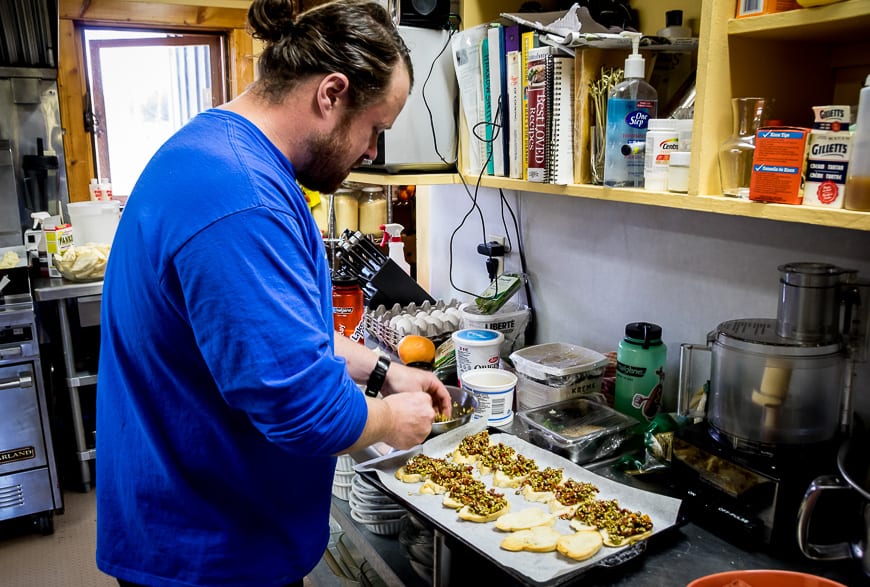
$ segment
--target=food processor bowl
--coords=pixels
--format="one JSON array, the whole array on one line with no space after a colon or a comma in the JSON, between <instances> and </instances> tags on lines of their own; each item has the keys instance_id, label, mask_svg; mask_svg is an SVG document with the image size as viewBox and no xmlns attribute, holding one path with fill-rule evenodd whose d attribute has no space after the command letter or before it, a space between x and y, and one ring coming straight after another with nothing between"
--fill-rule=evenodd
<instances>
[{"instance_id":1,"label":"food processor bowl","mask_svg":"<svg viewBox=\"0 0 870 587\"><path fill-rule=\"evenodd\" d=\"M776 333L777 321L768 319L741 319L723 322L711 336L712 348L710 394L708 409L708 420L719 438L723 438L736 448L752 452L762 452L769 448L784 445L802 445L832 440L838 428L841 399L844 383L846 356L842 345L809 343L783 338Z\"/></svg>"}]
</instances>

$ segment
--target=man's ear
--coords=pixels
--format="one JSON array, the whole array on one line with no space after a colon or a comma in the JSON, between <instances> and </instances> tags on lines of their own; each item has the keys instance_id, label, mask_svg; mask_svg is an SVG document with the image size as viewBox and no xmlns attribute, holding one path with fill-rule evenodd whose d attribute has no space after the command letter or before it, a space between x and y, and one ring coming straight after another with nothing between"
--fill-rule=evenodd
<instances>
[{"instance_id":1,"label":"man's ear","mask_svg":"<svg viewBox=\"0 0 870 587\"><path fill-rule=\"evenodd\" d=\"M349 81L345 75L341 73L330 73L323 78L318 86L317 101L321 113L325 118L337 114L341 115L348 103L349 85Z\"/></svg>"}]
</instances>

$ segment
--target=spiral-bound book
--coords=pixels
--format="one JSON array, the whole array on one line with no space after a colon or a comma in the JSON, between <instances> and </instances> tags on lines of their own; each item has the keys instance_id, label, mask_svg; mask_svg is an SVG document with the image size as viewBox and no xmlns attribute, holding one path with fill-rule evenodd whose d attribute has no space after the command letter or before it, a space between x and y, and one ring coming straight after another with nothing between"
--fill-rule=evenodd
<instances>
[{"instance_id":1,"label":"spiral-bound book","mask_svg":"<svg viewBox=\"0 0 870 587\"><path fill-rule=\"evenodd\" d=\"M549 46L544 46L531 49L528 53L528 62L526 72L528 83L527 97L528 102L527 151L527 179L531 182L547 182L548 167L547 162L547 156L550 144L549 135L549 122L551 111L553 47Z\"/></svg>"},{"instance_id":2,"label":"spiral-bound book","mask_svg":"<svg viewBox=\"0 0 870 587\"><path fill-rule=\"evenodd\" d=\"M566 56L552 56L552 97L551 114L549 118L549 145L547 162L548 166L547 180L551 183L558 184L574 184L573 162L574 154L573 132L574 110L574 58Z\"/></svg>"}]
</instances>

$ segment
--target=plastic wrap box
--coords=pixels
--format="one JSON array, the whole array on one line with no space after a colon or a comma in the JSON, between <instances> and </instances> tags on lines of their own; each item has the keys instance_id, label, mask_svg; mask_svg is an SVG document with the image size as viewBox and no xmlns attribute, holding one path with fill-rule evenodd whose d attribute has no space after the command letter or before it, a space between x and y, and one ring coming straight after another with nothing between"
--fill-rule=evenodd
<instances>
[{"instance_id":1,"label":"plastic wrap box","mask_svg":"<svg viewBox=\"0 0 870 587\"><path fill-rule=\"evenodd\" d=\"M608 457L616 452L630 433L630 429L637 424L636 420L605 405L583 398L575 398L519 412L518 417L526 424L531 442L569 459L578 464L582 464Z\"/></svg>"},{"instance_id":2,"label":"plastic wrap box","mask_svg":"<svg viewBox=\"0 0 870 587\"><path fill-rule=\"evenodd\" d=\"M511 354L510 359L514 364L518 378L517 393L518 411L532 408L579 396L600 394L601 380L608 361L604 355L593 350L568 343L548 343L523 348Z\"/></svg>"}]
</instances>

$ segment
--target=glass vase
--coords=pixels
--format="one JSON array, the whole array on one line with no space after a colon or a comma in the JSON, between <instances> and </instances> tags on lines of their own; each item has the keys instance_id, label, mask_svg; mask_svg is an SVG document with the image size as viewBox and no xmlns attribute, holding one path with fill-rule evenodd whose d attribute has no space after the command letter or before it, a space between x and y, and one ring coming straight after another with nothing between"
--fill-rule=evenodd
<instances>
[{"instance_id":1,"label":"glass vase","mask_svg":"<svg viewBox=\"0 0 870 587\"><path fill-rule=\"evenodd\" d=\"M723 194L748 199L754 152L756 131L760 128L767 117L770 100L758 97L732 98L732 134L720 147L718 156L719 160L720 176Z\"/></svg>"}]
</instances>

